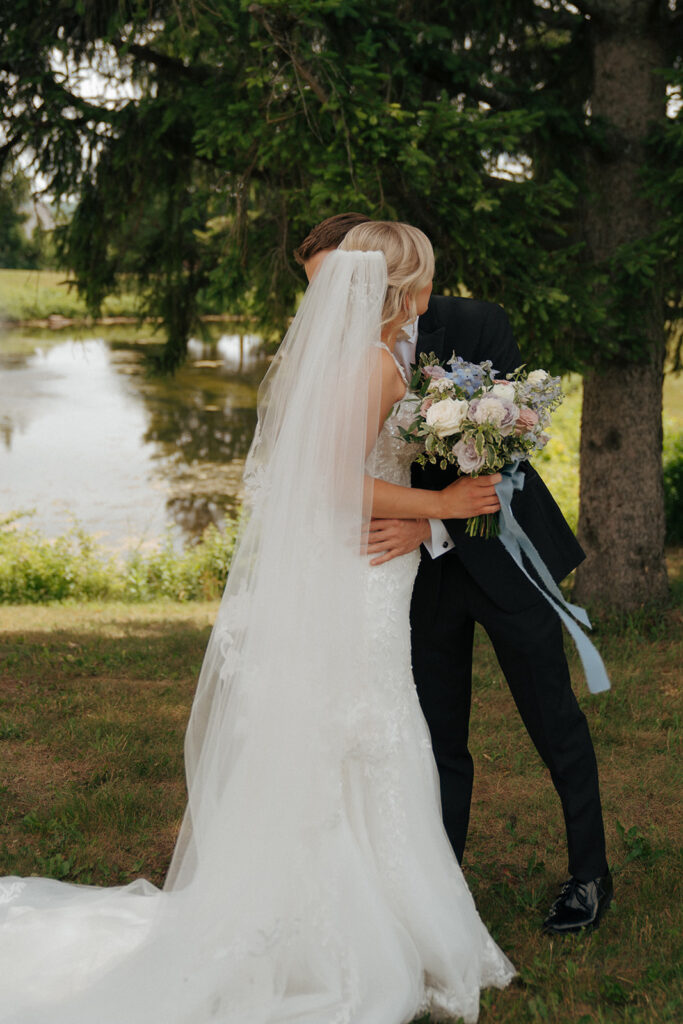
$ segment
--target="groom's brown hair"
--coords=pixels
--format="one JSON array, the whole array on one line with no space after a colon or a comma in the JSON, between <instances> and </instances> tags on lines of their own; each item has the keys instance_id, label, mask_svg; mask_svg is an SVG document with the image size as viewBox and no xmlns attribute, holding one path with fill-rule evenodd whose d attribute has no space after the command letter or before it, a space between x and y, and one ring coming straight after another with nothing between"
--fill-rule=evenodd
<instances>
[{"instance_id":1,"label":"groom's brown hair","mask_svg":"<svg viewBox=\"0 0 683 1024\"><path fill-rule=\"evenodd\" d=\"M363 214L355 212L348 212L335 215L326 219L314 227L299 246L294 251L294 257L298 263L302 265L322 250L337 248L348 232L357 225L368 222L371 218Z\"/></svg>"}]
</instances>

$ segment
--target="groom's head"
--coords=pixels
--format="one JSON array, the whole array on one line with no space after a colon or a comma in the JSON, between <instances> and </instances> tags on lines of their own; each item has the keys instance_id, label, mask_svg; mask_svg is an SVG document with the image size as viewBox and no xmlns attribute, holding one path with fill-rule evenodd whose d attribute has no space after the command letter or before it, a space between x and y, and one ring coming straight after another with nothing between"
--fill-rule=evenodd
<instances>
[{"instance_id":1,"label":"groom's head","mask_svg":"<svg viewBox=\"0 0 683 1024\"><path fill-rule=\"evenodd\" d=\"M314 227L294 252L295 260L302 265L309 281L314 276L327 253L336 249L351 229L356 226L371 220L367 216L359 213L350 212L336 215L326 219Z\"/></svg>"}]
</instances>

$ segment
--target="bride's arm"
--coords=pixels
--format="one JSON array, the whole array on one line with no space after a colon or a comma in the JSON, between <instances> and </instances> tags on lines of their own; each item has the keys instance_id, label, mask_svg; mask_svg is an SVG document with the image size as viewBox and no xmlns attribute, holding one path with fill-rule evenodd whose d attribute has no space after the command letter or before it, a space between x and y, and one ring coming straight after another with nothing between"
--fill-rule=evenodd
<instances>
[{"instance_id":1,"label":"bride's arm","mask_svg":"<svg viewBox=\"0 0 683 1024\"><path fill-rule=\"evenodd\" d=\"M501 480L501 475L497 473L476 478L462 477L441 490L432 491L396 485L380 480L374 480L372 498L372 517L380 518L413 519L417 518L436 519L449 519L462 518L496 512L501 508L494 485Z\"/></svg>"},{"instance_id":2,"label":"bride's arm","mask_svg":"<svg viewBox=\"0 0 683 1024\"><path fill-rule=\"evenodd\" d=\"M435 491L392 484L383 480L368 478L368 484L372 486L372 518L419 519L440 519L463 518L497 511L500 507L494 485L502 479L499 473L475 478L464 476L441 490ZM383 424L393 406L404 394L405 386L388 351L381 350L378 372L373 378L370 389L370 409L379 408L378 427L368 431L368 452L372 449Z\"/></svg>"}]
</instances>

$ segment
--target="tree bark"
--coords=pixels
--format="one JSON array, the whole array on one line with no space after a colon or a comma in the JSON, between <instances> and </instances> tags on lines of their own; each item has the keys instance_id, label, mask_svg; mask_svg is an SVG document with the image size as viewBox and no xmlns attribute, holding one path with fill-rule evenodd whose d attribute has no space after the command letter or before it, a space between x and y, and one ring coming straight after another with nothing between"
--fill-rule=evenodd
<instances>
[{"instance_id":1,"label":"tree bark","mask_svg":"<svg viewBox=\"0 0 683 1024\"><path fill-rule=\"evenodd\" d=\"M665 520L661 464L664 339L664 303L659 288L639 286L643 289L637 297L644 321L643 333L647 351L640 363L604 359L585 378L581 429L579 539L588 557L578 571L574 595L579 602L611 607L623 611L667 600L668 588L664 555ZM641 194L640 169L644 163L644 141L651 124L666 117L664 86L654 70L666 64L660 41L649 22L651 3L645 0L605 0L600 24L593 27L594 83L592 99L592 114L609 121L610 154L588 158L590 197L584 230L592 260L599 265L610 259L619 245L648 237L655 215Z\"/></svg>"}]
</instances>

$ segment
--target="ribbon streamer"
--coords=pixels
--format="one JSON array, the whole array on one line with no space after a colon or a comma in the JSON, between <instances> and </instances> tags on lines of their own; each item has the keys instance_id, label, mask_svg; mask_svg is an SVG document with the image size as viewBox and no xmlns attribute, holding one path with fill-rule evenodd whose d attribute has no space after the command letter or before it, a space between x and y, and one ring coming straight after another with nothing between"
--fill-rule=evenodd
<instances>
[{"instance_id":1,"label":"ribbon streamer","mask_svg":"<svg viewBox=\"0 0 683 1024\"><path fill-rule=\"evenodd\" d=\"M495 486L501 504L499 539L522 572L557 612L573 639L582 663L589 691L595 694L610 689L610 682L602 658L593 644L580 627L579 623L588 629L592 628L587 614L583 608L567 602L534 545L514 517L510 506L514 491L523 489L525 477L519 468L519 459L502 469L502 481ZM528 573L523 563L522 555L526 556L543 583L543 587Z\"/></svg>"}]
</instances>

